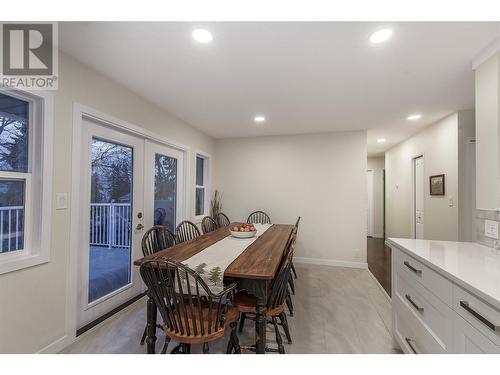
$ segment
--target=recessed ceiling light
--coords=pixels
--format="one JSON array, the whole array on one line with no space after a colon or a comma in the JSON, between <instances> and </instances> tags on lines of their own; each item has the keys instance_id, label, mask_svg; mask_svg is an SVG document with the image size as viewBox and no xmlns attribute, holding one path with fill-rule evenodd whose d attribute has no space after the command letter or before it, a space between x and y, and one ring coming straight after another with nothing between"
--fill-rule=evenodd
<instances>
[{"instance_id":1,"label":"recessed ceiling light","mask_svg":"<svg viewBox=\"0 0 500 375\"><path fill-rule=\"evenodd\" d=\"M370 41L375 44L381 43L387 40L391 37L393 33L391 29L385 28L387 29L382 29L375 32L370 36Z\"/></svg>"},{"instance_id":2,"label":"recessed ceiling light","mask_svg":"<svg viewBox=\"0 0 500 375\"><path fill-rule=\"evenodd\" d=\"M263 116L259 115L254 117L254 122L258 123L262 123L265 122L266 118Z\"/></svg>"},{"instance_id":3,"label":"recessed ceiling light","mask_svg":"<svg viewBox=\"0 0 500 375\"><path fill-rule=\"evenodd\" d=\"M377 143L382 143L386 142L386 139L384 138L379 138L378 140L377 138Z\"/></svg>"},{"instance_id":4,"label":"recessed ceiling light","mask_svg":"<svg viewBox=\"0 0 500 375\"><path fill-rule=\"evenodd\" d=\"M412 114L414 115L409 115L407 118L407 120L417 120L421 118L423 116L419 114Z\"/></svg>"},{"instance_id":5,"label":"recessed ceiling light","mask_svg":"<svg viewBox=\"0 0 500 375\"><path fill-rule=\"evenodd\" d=\"M204 44L209 43L213 40L213 36L212 35L208 30L204 29L196 29L192 32L192 36L194 40L200 43Z\"/></svg>"}]
</instances>

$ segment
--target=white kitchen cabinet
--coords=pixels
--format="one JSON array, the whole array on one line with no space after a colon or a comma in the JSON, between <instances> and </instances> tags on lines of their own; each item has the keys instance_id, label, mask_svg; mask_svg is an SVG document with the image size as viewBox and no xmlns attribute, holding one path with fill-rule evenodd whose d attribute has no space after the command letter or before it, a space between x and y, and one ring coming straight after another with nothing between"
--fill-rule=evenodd
<instances>
[{"instance_id":1,"label":"white kitchen cabinet","mask_svg":"<svg viewBox=\"0 0 500 375\"><path fill-rule=\"evenodd\" d=\"M500 348L495 345L495 344L482 334L459 315L455 313L453 322L454 342L453 353L464 354L480 354L493 353L497 354L500 353Z\"/></svg>"},{"instance_id":2,"label":"white kitchen cabinet","mask_svg":"<svg viewBox=\"0 0 500 375\"><path fill-rule=\"evenodd\" d=\"M447 353L465 354L470 353L500 353L500 254L484 246L472 243L467 243L389 238L386 243L392 248L392 278L393 336L405 353L430 353L434 354Z\"/></svg>"}]
</instances>

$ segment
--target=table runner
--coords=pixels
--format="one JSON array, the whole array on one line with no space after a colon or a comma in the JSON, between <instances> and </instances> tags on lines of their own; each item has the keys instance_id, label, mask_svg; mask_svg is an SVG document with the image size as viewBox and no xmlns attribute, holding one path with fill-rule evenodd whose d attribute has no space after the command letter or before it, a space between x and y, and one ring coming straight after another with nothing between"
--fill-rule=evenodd
<instances>
[{"instance_id":1,"label":"table runner","mask_svg":"<svg viewBox=\"0 0 500 375\"><path fill-rule=\"evenodd\" d=\"M272 224L253 224L257 232L254 237L246 239L235 238L230 235L217 242L182 262L184 264L197 272L210 288L212 292L216 294L220 292L224 289L223 280L224 271L241 253L271 227Z\"/></svg>"}]
</instances>

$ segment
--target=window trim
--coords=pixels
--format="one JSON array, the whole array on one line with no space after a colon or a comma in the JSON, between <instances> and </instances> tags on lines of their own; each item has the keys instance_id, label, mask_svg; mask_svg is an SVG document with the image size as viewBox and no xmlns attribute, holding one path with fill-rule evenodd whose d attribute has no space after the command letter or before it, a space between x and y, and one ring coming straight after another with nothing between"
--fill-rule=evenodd
<instances>
[{"instance_id":1,"label":"window trim","mask_svg":"<svg viewBox=\"0 0 500 375\"><path fill-rule=\"evenodd\" d=\"M212 157L206 153L202 152L195 152L194 164L195 166L193 175L194 179L193 209L194 218L196 223L200 223L205 216L209 215L210 199L211 169L210 162ZM203 187L204 191L204 212L200 215L196 215L196 190ZM197 159L198 157L202 158L204 161L203 185L197 185L196 177L197 175Z\"/></svg>"},{"instance_id":2,"label":"window trim","mask_svg":"<svg viewBox=\"0 0 500 375\"><path fill-rule=\"evenodd\" d=\"M0 88L0 93L30 102L28 138L28 172L0 172L0 177L11 179L25 180L25 197L24 250L0 254L0 275L22 269L46 263L50 260L50 250L52 209L53 131L53 94L45 91L29 91Z\"/></svg>"}]
</instances>

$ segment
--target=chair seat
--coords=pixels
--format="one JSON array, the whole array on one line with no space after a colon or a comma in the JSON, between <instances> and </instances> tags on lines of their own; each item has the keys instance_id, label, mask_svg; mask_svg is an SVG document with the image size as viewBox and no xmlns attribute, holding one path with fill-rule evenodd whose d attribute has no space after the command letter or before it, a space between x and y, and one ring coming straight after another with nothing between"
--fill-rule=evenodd
<instances>
[{"instance_id":1,"label":"chair seat","mask_svg":"<svg viewBox=\"0 0 500 375\"><path fill-rule=\"evenodd\" d=\"M236 293L233 303L233 305L237 308L239 312L244 313L251 313L255 314L256 312L257 299L255 296L243 291ZM266 312L266 316L269 317L280 315L279 314L284 311L284 304L279 306L271 309L268 308Z\"/></svg>"},{"instance_id":2,"label":"chair seat","mask_svg":"<svg viewBox=\"0 0 500 375\"><path fill-rule=\"evenodd\" d=\"M197 308L194 309L194 321L196 326L197 334L194 334L195 331L192 316L193 312L188 307L186 311L180 310L181 321L184 328L184 335L180 331L170 330L164 325L163 329L170 338L176 341L189 344L196 344L208 342L224 336L225 327L226 325L237 321L239 317L239 312L237 308L232 306L229 306L225 317L226 323L225 325L214 332L213 325L217 318L217 304L212 304L212 310L206 302L201 308L201 318ZM208 335L209 315L211 315L212 332ZM185 312L187 315L187 324L189 325L190 335L187 335ZM204 328L204 334L202 335L201 330L202 324Z\"/></svg>"}]
</instances>

